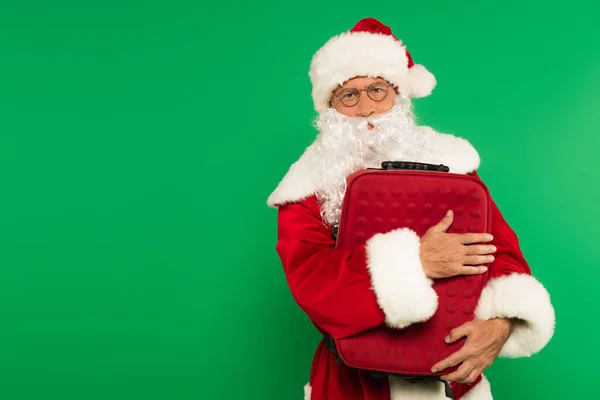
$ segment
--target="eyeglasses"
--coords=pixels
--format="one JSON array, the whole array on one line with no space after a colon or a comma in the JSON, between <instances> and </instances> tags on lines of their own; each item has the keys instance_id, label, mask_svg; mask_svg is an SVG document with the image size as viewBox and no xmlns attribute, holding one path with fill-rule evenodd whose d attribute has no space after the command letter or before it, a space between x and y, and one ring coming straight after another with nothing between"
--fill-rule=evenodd
<instances>
[{"instance_id":1,"label":"eyeglasses","mask_svg":"<svg viewBox=\"0 0 600 400\"><path fill-rule=\"evenodd\" d=\"M359 102L361 93L362 91L366 91L368 97L375 101L379 102L385 99L388 92L388 88L393 85L383 82L375 82L364 89L348 88L343 90L339 93L333 95L336 97L347 107L351 107L355 105Z\"/></svg>"}]
</instances>

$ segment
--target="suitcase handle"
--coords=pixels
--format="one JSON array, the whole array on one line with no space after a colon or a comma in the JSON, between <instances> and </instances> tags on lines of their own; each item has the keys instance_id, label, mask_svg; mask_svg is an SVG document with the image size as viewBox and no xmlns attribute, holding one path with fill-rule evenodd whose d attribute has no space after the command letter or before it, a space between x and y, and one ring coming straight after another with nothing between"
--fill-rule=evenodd
<instances>
[{"instance_id":1,"label":"suitcase handle","mask_svg":"<svg viewBox=\"0 0 600 400\"><path fill-rule=\"evenodd\" d=\"M381 165L382 169L387 170L423 170L432 171L449 172L449 167L442 164L433 164L418 162L394 161L384 161Z\"/></svg>"}]
</instances>

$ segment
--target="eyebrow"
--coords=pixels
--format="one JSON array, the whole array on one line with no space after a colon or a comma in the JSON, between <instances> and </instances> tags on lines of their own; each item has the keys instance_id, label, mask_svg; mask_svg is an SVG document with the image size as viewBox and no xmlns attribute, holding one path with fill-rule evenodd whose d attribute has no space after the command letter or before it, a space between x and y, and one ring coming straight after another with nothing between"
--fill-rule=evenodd
<instances>
[{"instance_id":1,"label":"eyebrow","mask_svg":"<svg viewBox=\"0 0 600 400\"><path fill-rule=\"evenodd\" d=\"M371 85L375 83L381 83L390 84L384 80L378 80L373 82L372 82L364 86L363 89L365 89L369 87ZM339 91L340 92L346 89L359 89L355 87L342 87L337 89L333 92L335 93Z\"/></svg>"}]
</instances>

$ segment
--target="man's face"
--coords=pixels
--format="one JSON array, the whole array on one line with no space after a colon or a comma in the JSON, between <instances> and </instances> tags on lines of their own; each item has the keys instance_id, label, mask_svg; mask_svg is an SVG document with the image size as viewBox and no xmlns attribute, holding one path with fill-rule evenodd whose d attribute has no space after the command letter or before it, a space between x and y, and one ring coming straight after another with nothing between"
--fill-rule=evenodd
<instances>
[{"instance_id":1,"label":"man's face","mask_svg":"<svg viewBox=\"0 0 600 400\"><path fill-rule=\"evenodd\" d=\"M384 113L392 109L395 103L396 93L394 89L388 82L380 78L356 77L347 81L333 92L331 100L331 106L340 113L349 117L367 117L378 114Z\"/></svg>"},{"instance_id":2,"label":"man's face","mask_svg":"<svg viewBox=\"0 0 600 400\"><path fill-rule=\"evenodd\" d=\"M320 112L315 122L319 133L311 160L314 167L314 181L317 187L317 197L321 204L322 217L330 224L337 224L344 196L346 180L349 174L363 168L379 168L383 161L402 159L407 160L415 160L419 158L419 152L423 144L415 125L412 113L410 99L401 97L384 79L360 78L351 79L333 93L331 106ZM362 92L344 92L350 88L362 90ZM369 96L363 90L370 88Z\"/></svg>"}]
</instances>

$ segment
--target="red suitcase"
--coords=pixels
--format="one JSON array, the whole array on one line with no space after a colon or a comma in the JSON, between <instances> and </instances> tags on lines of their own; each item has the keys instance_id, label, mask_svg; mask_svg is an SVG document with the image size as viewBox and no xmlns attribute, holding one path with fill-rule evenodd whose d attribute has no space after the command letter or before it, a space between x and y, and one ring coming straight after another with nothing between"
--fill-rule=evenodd
<instances>
[{"instance_id":1,"label":"red suitcase","mask_svg":"<svg viewBox=\"0 0 600 400\"><path fill-rule=\"evenodd\" d=\"M487 187L478 179L470 175L450 173L446 166L421 163L401 162L384 162L381 169L369 169L356 172L349 177L336 238L336 246L343 248L356 247L374 235L403 227L411 228L420 236L442 219L448 209L454 210L454 221L448 232L491 232L490 196ZM433 287L438 295L438 309L430 320L399 330L382 326L357 335L339 340L330 340L329 345L343 363L354 368L415 378L437 378L456 369L452 368L433 374L429 371L432 366L460 348L465 340L448 345L443 341L451 329L473 319L479 296L488 279L487 273L481 275L453 277L434 281Z\"/></svg>"}]
</instances>

